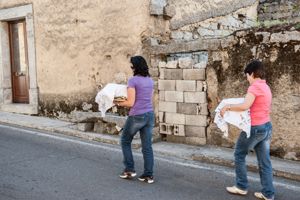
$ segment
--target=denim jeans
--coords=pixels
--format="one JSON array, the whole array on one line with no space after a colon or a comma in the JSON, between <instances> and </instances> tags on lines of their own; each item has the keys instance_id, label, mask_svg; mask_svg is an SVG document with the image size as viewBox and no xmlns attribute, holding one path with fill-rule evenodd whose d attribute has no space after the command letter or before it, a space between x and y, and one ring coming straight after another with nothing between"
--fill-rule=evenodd
<instances>
[{"instance_id":1,"label":"denim jeans","mask_svg":"<svg viewBox=\"0 0 300 200\"><path fill-rule=\"evenodd\" d=\"M263 189L261 191L265 197L272 199L274 197L275 189L274 191L273 181L272 166L270 158L270 142L272 134L272 124L269 122L262 125L255 126L251 126L251 135L248 139L245 132L242 132L239 137L236 144L234 156L235 158L236 184L237 187L243 190L247 190L248 188L247 171L245 159L248 153L248 151L254 149L256 153L259 168L259 172L261 184Z\"/></svg>"},{"instance_id":2,"label":"denim jeans","mask_svg":"<svg viewBox=\"0 0 300 200\"><path fill-rule=\"evenodd\" d=\"M154 162L152 146L152 132L154 125L154 112L148 112L140 115L129 116L126 121L122 134L121 139L121 143L124 161L123 162L125 166L125 170L123 171L127 171L134 172L135 171L131 145L133 138L138 131L140 131L140 135L142 147L142 151L144 160L144 171L143 175L148 176L153 176L153 168Z\"/></svg>"}]
</instances>

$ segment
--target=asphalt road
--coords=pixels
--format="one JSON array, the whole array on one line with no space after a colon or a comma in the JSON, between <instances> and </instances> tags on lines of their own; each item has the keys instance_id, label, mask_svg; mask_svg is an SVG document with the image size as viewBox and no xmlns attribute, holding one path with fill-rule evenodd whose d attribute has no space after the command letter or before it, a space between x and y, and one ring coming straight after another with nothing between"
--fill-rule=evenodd
<instances>
[{"instance_id":1,"label":"asphalt road","mask_svg":"<svg viewBox=\"0 0 300 200\"><path fill-rule=\"evenodd\" d=\"M234 185L234 174L233 169L167 157L155 155L155 184L144 183L137 180L123 180L118 177L123 168L120 148L112 145L106 145L99 143L86 141L75 138L58 135L49 134L37 131L0 125L0 200L116 200L151 200L155 199L170 200L221 200L256 199L253 195L254 191L261 189L257 174L249 173L251 187L247 196L243 197L228 194L225 190L225 186ZM275 186L277 190L276 200L300 200L300 183L277 178L275 178ZM139 149L135 153L136 169L138 174L142 173L143 162Z\"/></svg>"}]
</instances>

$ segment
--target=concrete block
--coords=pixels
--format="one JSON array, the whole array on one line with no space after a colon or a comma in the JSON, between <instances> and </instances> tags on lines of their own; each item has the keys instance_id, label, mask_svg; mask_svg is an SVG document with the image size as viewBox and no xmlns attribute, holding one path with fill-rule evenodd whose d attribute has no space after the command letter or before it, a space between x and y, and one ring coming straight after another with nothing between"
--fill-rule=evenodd
<instances>
[{"instance_id":1,"label":"concrete block","mask_svg":"<svg viewBox=\"0 0 300 200\"><path fill-rule=\"evenodd\" d=\"M185 115L185 125L200 126L207 126L207 116L201 115Z\"/></svg>"},{"instance_id":2,"label":"concrete block","mask_svg":"<svg viewBox=\"0 0 300 200\"><path fill-rule=\"evenodd\" d=\"M94 127L94 123L78 123L77 125L77 129L80 131L86 132L93 131Z\"/></svg>"},{"instance_id":3,"label":"concrete block","mask_svg":"<svg viewBox=\"0 0 300 200\"><path fill-rule=\"evenodd\" d=\"M175 88L176 84L175 80L158 80L158 89L161 90L175 91Z\"/></svg>"},{"instance_id":4,"label":"concrete block","mask_svg":"<svg viewBox=\"0 0 300 200\"><path fill-rule=\"evenodd\" d=\"M183 69L183 79L186 80L205 80L205 69Z\"/></svg>"},{"instance_id":5,"label":"concrete block","mask_svg":"<svg viewBox=\"0 0 300 200\"><path fill-rule=\"evenodd\" d=\"M159 122L165 122L164 116L164 112L159 112Z\"/></svg>"},{"instance_id":6,"label":"concrete block","mask_svg":"<svg viewBox=\"0 0 300 200\"><path fill-rule=\"evenodd\" d=\"M179 91L165 91L165 101L176 102L183 102L183 92Z\"/></svg>"},{"instance_id":7,"label":"concrete block","mask_svg":"<svg viewBox=\"0 0 300 200\"><path fill-rule=\"evenodd\" d=\"M205 145L206 143L206 138L191 137L187 137L185 138L186 144L193 145Z\"/></svg>"},{"instance_id":8,"label":"concrete block","mask_svg":"<svg viewBox=\"0 0 300 200\"><path fill-rule=\"evenodd\" d=\"M206 93L207 92L184 92L184 102L187 103L205 103L207 102Z\"/></svg>"},{"instance_id":9,"label":"concrete block","mask_svg":"<svg viewBox=\"0 0 300 200\"><path fill-rule=\"evenodd\" d=\"M181 69L163 69L164 79L167 80L182 80L183 78L183 70Z\"/></svg>"},{"instance_id":10,"label":"concrete block","mask_svg":"<svg viewBox=\"0 0 300 200\"><path fill-rule=\"evenodd\" d=\"M185 136L185 130L184 125L174 125L173 132L174 135L179 136Z\"/></svg>"},{"instance_id":11,"label":"concrete block","mask_svg":"<svg viewBox=\"0 0 300 200\"><path fill-rule=\"evenodd\" d=\"M178 59L179 65L179 67L184 69L187 68L192 68L193 66L193 59L190 57L183 57L185 58L180 58Z\"/></svg>"},{"instance_id":12,"label":"concrete block","mask_svg":"<svg viewBox=\"0 0 300 200\"><path fill-rule=\"evenodd\" d=\"M208 104L206 103L202 104L201 104L197 106L197 115L208 115L209 114L208 111Z\"/></svg>"},{"instance_id":13,"label":"concrete block","mask_svg":"<svg viewBox=\"0 0 300 200\"><path fill-rule=\"evenodd\" d=\"M174 61L168 61L166 65L166 68L172 69L176 69L178 66L178 61L176 60Z\"/></svg>"},{"instance_id":14,"label":"concrete block","mask_svg":"<svg viewBox=\"0 0 300 200\"><path fill-rule=\"evenodd\" d=\"M185 114L190 115L196 115L198 114L197 110L198 112L197 108L198 110L198 104L194 103L177 103L177 113Z\"/></svg>"},{"instance_id":15,"label":"concrete block","mask_svg":"<svg viewBox=\"0 0 300 200\"><path fill-rule=\"evenodd\" d=\"M206 138L206 127L196 126L192 126L188 125L186 126L185 127L185 134L187 137L191 137Z\"/></svg>"},{"instance_id":16,"label":"concrete block","mask_svg":"<svg viewBox=\"0 0 300 200\"><path fill-rule=\"evenodd\" d=\"M159 91L159 101L165 101L165 91Z\"/></svg>"},{"instance_id":17,"label":"concrete block","mask_svg":"<svg viewBox=\"0 0 300 200\"><path fill-rule=\"evenodd\" d=\"M192 80L176 80L176 91L196 91L196 81Z\"/></svg>"},{"instance_id":18,"label":"concrete block","mask_svg":"<svg viewBox=\"0 0 300 200\"><path fill-rule=\"evenodd\" d=\"M201 81L197 81L196 84L196 91L204 91L203 88L204 90L203 86L203 82Z\"/></svg>"},{"instance_id":19,"label":"concrete block","mask_svg":"<svg viewBox=\"0 0 300 200\"><path fill-rule=\"evenodd\" d=\"M184 125L186 120L185 117L185 115L184 114L172 113L165 113L165 119L166 123L173 124L175 124Z\"/></svg>"},{"instance_id":20,"label":"concrete block","mask_svg":"<svg viewBox=\"0 0 300 200\"><path fill-rule=\"evenodd\" d=\"M161 123L159 125L159 130L160 134L173 135L174 131L174 126L173 124Z\"/></svg>"},{"instance_id":21,"label":"concrete block","mask_svg":"<svg viewBox=\"0 0 300 200\"><path fill-rule=\"evenodd\" d=\"M161 112L165 112L176 113L177 111L177 107L176 102L169 102L163 101L159 101L159 111Z\"/></svg>"}]
</instances>

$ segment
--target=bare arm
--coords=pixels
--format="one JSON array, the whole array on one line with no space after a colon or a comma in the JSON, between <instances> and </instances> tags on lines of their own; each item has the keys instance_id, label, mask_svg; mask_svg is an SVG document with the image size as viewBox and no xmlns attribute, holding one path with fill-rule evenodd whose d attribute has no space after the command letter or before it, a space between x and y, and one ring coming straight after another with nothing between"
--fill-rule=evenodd
<instances>
[{"instance_id":1,"label":"bare arm","mask_svg":"<svg viewBox=\"0 0 300 200\"><path fill-rule=\"evenodd\" d=\"M247 93L245 97L245 101L243 103L239 104L232 104L226 105L221 109L221 113L220 111L222 117L223 117L225 112L230 110L231 111L244 111L250 108L252 105L255 99L255 96L251 93Z\"/></svg>"},{"instance_id":2,"label":"bare arm","mask_svg":"<svg viewBox=\"0 0 300 200\"><path fill-rule=\"evenodd\" d=\"M134 105L135 101L135 95L136 93L135 88L127 88L127 100L122 102L114 101L114 105L115 104L119 106L126 107L132 107Z\"/></svg>"}]
</instances>

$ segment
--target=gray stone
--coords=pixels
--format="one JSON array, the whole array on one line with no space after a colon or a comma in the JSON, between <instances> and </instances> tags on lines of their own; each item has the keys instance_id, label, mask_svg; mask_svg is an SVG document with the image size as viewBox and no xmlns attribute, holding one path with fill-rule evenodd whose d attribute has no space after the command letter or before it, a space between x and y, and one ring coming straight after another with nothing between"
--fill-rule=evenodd
<instances>
[{"instance_id":1,"label":"gray stone","mask_svg":"<svg viewBox=\"0 0 300 200\"><path fill-rule=\"evenodd\" d=\"M190 41L193 40L193 33L189 32L185 32L184 35L183 39L186 41Z\"/></svg>"},{"instance_id":2,"label":"gray stone","mask_svg":"<svg viewBox=\"0 0 300 200\"><path fill-rule=\"evenodd\" d=\"M184 33L181 31L172 31L171 34L171 39L178 40L182 40L184 36Z\"/></svg>"},{"instance_id":3,"label":"gray stone","mask_svg":"<svg viewBox=\"0 0 300 200\"><path fill-rule=\"evenodd\" d=\"M291 32L277 33L273 33L271 36L270 42L273 43L277 42L280 43L288 43L290 41L300 41L300 32L296 31L289 31Z\"/></svg>"},{"instance_id":4,"label":"gray stone","mask_svg":"<svg viewBox=\"0 0 300 200\"><path fill-rule=\"evenodd\" d=\"M77 129L81 131L86 132L93 131L94 127L94 123L78 123L77 125Z\"/></svg>"},{"instance_id":5,"label":"gray stone","mask_svg":"<svg viewBox=\"0 0 300 200\"><path fill-rule=\"evenodd\" d=\"M182 80L183 78L183 73L182 69L163 69L164 79L167 80Z\"/></svg>"},{"instance_id":6,"label":"gray stone","mask_svg":"<svg viewBox=\"0 0 300 200\"><path fill-rule=\"evenodd\" d=\"M177 60L173 61L175 60L171 61L168 61L166 65L166 68L175 69L176 69L178 65L178 61Z\"/></svg>"},{"instance_id":7,"label":"gray stone","mask_svg":"<svg viewBox=\"0 0 300 200\"><path fill-rule=\"evenodd\" d=\"M207 65L207 62L199 62L201 63L196 63L193 68L196 69L205 69Z\"/></svg>"},{"instance_id":8,"label":"gray stone","mask_svg":"<svg viewBox=\"0 0 300 200\"><path fill-rule=\"evenodd\" d=\"M164 7L165 7L167 3L166 0L151 0L150 5L150 14L153 15L163 15L164 13Z\"/></svg>"},{"instance_id":9,"label":"gray stone","mask_svg":"<svg viewBox=\"0 0 300 200\"><path fill-rule=\"evenodd\" d=\"M205 69L184 69L183 72L183 79L186 80L205 80Z\"/></svg>"},{"instance_id":10,"label":"gray stone","mask_svg":"<svg viewBox=\"0 0 300 200\"><path fill-rule=\"evenodd\" d=\"M174 6L170 5L168 5L164 7L164 16L171 18L176 15L176 11Z\"/></svg>"},{"instance_id":11,"label":"gray stone","mask_svg":"<svg viewBox=\"0 0 300 200\"><path fill-rule=\"evenodd\" d=\"M127 116L121 116L107 113L103 119L101 119L105 122L109 123L113 123L115 124L119 127L123 127L124 126L127 119Z\"/></svg>"},{"instance_id":12,"label":"gray stone","mask_svg":"<svg viewBox=\"0 0 300 200\"><path fill-rule=\"evenodd\" d=\"M102 118L99 112L90 112L76 111L72 111L68 116L70 122L84 123L85 122L96 122L100 120L102 120Z\"/></svg>"},{"instance_id":13,"label":"gray stone","mask_svg":"<svg viewBox=\"0 0 300 200\"><path fill-rule=\"evenodd\" d=\"M179 58L178 61L179 63L179 67L184 69L187 68L192 68L193 64L193 59L190 57L185 57L183 58Z\"/></svg>"}]
</instances>

